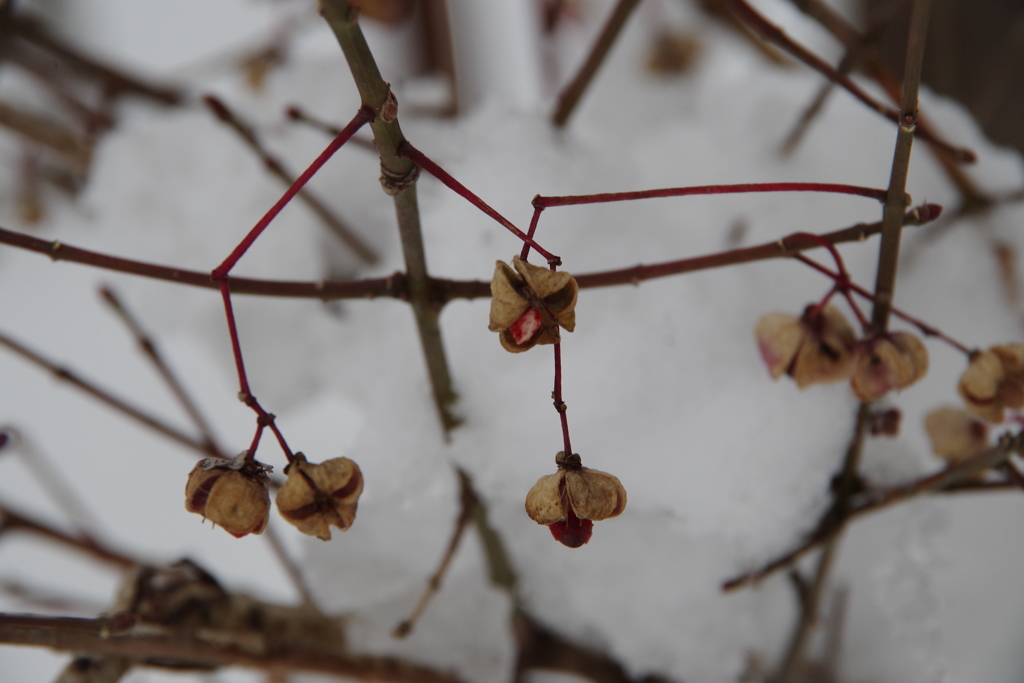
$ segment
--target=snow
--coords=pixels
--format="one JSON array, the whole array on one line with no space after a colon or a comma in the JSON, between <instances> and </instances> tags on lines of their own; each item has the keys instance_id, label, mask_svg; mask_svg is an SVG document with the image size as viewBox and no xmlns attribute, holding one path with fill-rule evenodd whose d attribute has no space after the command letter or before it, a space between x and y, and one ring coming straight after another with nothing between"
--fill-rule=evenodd
<instances>
[{"instance_id":1,"label":"snow","mask_svg":"<svg viewBox=\"0 0 1024 683\"><path fill-rule=\"evenodd\" d=\"M630 496L623 516L596 524L592 541L577 551L562 547L523 513L523 498L538 477L552 472L562 436L551 402L551 348L509 355L487 329L488 300L454 301L440 320L465 423L446 442L437 423L412 317L404 303L382 300L335 303L234 297L250 383L295 448L315 460L346 456L359 462L367 482L355 526L326 545L271 520L304 565L323 607L350 614L348 635L354 650L403 655L482 682L509 680L514 657L508 596L489 585L479 539L468 532L440 592L409 639L396 642L390 631L411 610L446 546L459 507L454 465L469 471L512 555L526 606L543 622L620 660L632 674L711 683L736 680L752 651L773 664L785 644L795 604L784 577L725 595L720 581L793 546L828 503L828 485L849 438L856 401L843 383L800 391L789 380L770 381L751 334L758 317L773 310L796 313L826 292L830 282L797 263L779 260L581 293L575 333L563 335L564 391L574 446L587 465L619 476ZM736 36L673 4L647 3L633 20L566 131L552 131L536 45L541 40L519 3L496 1L493 13L469 2L459 20L483 28L458 56L473 67L465 116L452 122L402 116L404 132L415 145L521 228L529 224L531 197L733 182L810 181L886 186L894 138L890 125L838 92L792 158L779 158L778 145L821 82L805 68L772 68ZM1021 678L1017 641L1024 598L1011 573L1024 557L1017 542L1024 499L1008 493L920 501L857 522L841 547L836 577L851 595L842 670L847 680L1009 681ZM39 236L121 256L206 271L217 265L282 191L238 139L197 104L173 111L126 102L119 127L102 140L86 192L75 204L54 202ZM0 329L185 429L188 421L94 291L109 282L140 316L232 452L248 447L253 417L236 399L237 384L218 294L106 272L3 247L0 251ZM234 539L183 511L180 496L193 454L142 429L5 352L0 354L0 422L16 426L69 477L113 544L165 562L189 555L232 587L291 602L296 594L261 538ZM282 123L290 103L341 123L356 112L358 97L325 26L303 22L289 63L256 95L232 72L200 65L251 40L281 16L303 15L293 4L237 3L196 23L185 6L160 10L174 21L111 1L89 3L93 46L113 36L106 49L154 74L184 74L193 95L215 92L256 124L268 147L299 171L327 144L321 134ZM731 226L745 225L744 246L799 231L822 232L881 217L872 200L836 195L774 194L675 198L546 210L537 237L572 272L588 272L726 250ZM995 238L1022 249L1020 203L944 228L908 228L896 304L972 346L1020 340L1020 311L1004 302L991 249ZM233 271L240 276L310 280L383 276L403 268L390 201L377 187L377 160L363 149L345 147L311 185L382 253L372 270L359 266L300 203L287 208ZM489 279L495 261L519 252L517 239L425 173L418 193L429 267L439 277ZM954 387L965 361L955 350L928 340L932 369L923 381L887 401L904 412L899 438L868 440L863 471L873 484L898 483L936 469L921 426L926 411L957 400ZM73 557L6 537L0 547L0 577L17 577L105 604L117 579ZM948 138L979 152L972 176L990 193L1024 186L1022 158L991 146L959 106L924 92L923 108ZM694 72L675 80L642 71L648 37L665 20L699 32L704 51ZM0 498L59 524L62 519L15 458L0 459ZM916 147L907 188L916 200L956 206L956 196L929 153ZM11 683L51 678L65 657L2 646L0 668ZM134 13L182 34L175 52L142 58L138 35L119 23L101 30L104 15L128 22ZM610 4L586 3L582 25L569 26L558 69L571 74ZM856 282L872 286L878 241L840 247ZM828 54L828 41L787 9L771 17ZM400 97L417 86L398 60L381 60ZM507 23L510 59L502 62L491 39ZM126 681L185 680L179 675L136 670ZM0 209L2 224L19 230L7 188ZM267 439L259 456L280 471L285 460ZM3 596L3 611L32 609ZM386 41L380 27L369 30L375 48ZM255 680L233 671L218 680Z\"/></svg>"}]
</instances>

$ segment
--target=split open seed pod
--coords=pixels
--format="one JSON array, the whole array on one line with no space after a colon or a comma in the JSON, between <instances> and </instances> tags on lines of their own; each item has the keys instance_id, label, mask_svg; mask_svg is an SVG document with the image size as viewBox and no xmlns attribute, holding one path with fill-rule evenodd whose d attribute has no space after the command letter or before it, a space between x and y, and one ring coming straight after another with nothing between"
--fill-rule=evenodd
<instances>
[{"instance_id":1,"label":"split open seed pod","mask_svg":"<svg viewBox=\"0 0 1024 683\"><path fill-rule=\"evenodd\" d=\"M913 384L927 373L929 362L927 349L922 341L914 335L906 332L896 332L875 337L861 343L851 381L851 387L859 400L868 401L879 399L894 389L901 390Z\"/></svg>"},{"instance_id":2,"label":"split open seed pod","mask_svg":"<svg viewBox=\"0 0 1024 683\"><path fill-rule=\"evenodd\" d=\"M575 327L575 308L579 287L571 274L533 265L513 256L511 269L505 262L497 261L491 284L492 294L489 329L498 333L502 346L507 350L514 353L525 351L539 344L551 344L560 342L560 327L571 333Z\"/></svg>"},{"instance_id":3,"label":"split open seed pod","mask_svg":"<svg viewBox=\"0 0 1024 683\"><path fill-rule=\"evenodd\" d=\"M526 512L534 522L548 526L556 540L570 547L579 547L589 541L592 533L592 522L618 516L624 510L627 500L626 492L620 481L614 476L604 472L582 467L578 453L566 457L563 450L556 455L557 472L540 478L528 493L525 504Z\"/></svg>"},{"instance_id":4,"label":"split open seed pod","mask_svg":"<svg viewBox=\"0 0 1024 683\"><path fill-rule=\"evenodd\" d=\"M330 525L345 532L352 524L356 516L358 501L363 489L363 479L358 464L347 458L334 458L318 464L308 462L303 453L296 453L293 460L285 470L288 478L276 495L276 504L281 515L303 533L327 541L331 539Z\"/></svg>"},{"instance_id":5,"label":"split open seed pod","mask_svg":"<svg viewBox=\"0 0 1024 683\"><path fill-rule=\"evenodd\" d=\"M840 312L831 305L819 311L815 306L809 306L801 317L780 313L767 314L760 319L755 329L755 334L762 357L774 380L785 374L790 375L801 389L813 384L836 381L849 378L853 370L853 350L857 335Z\"/></svg>"},{"instance_id":6,"label":"split open seed pod","mask_svg":"<svg viewBox=\"0 0 1024 683\"><path fill-rule=\"evenodd\" d=\"M949 407L944 407L932 411L925 417L925 428L931 443L932 452L950 464L955 464L984 451L988 446L989 427L982 419L966 410Z\"/></svg>"},{"instance_id":7,"label":"split open seed pod","mask_svg":"<svg viewBox=\"0 0 1024 683\"><path fill-rule=\"evenodd\" d=\"M235 537L262 533L268 521L270 503L268 490L270 465L245 460L245 451L232 460L220 458L208 458L198 462L189 475L185 491L186 499L185 506L188 511L199 514L220 526Z\"/></svg>"},{"instance_id":8,"label":"split open seed pod","mask_svg":"<svg viewBox=\"0 0 1024 683\"><path fill-rule=\"evenodd\" d=\"M961 376L958 385L958 391L970 411L991 422L997 423L1002 421L1005 409L1018 410L1024 407L1024 343L1011 345L996 345L985 351L972 354L969 366Z\"/></svg>"}]
</instances>

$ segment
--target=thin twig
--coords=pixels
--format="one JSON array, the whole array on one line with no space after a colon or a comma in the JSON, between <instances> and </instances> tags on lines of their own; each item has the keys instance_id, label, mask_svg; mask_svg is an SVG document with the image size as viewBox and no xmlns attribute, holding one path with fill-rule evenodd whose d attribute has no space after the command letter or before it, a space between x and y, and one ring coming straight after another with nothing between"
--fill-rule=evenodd
<instances>
[{"instance_id":1,"label":"thin twig","mask_svg":"<svg viewBox=\"0 0 1024 683\"><path fill-rule=\"evenodd\" d=\"M437 179L454 192L468 201L473 205L511 232L527 245L531 246L547 259L549 263L561 263L560 258L549 252L536 243L531 236L525 234L510 221L499 213L410 143L406 142L400 147L399 154L404 158L410 159Z\"/></svg>"},{"instance_id":2,"label":"thin twig","mask_svg":"<svg viewBox=\"0 0 1024 683\"><path fill-rule=\"evenodd\" d=\"M0 433L5 434L9 440L8 447L12 447L21 457L23 462L52 500L62 511L70 524L76 528L80 536L87 539L95 538L101 527L72 486L68 484L61 472L42 451L35 447L34 443L13 426L0 426Z\"/></svg>"},{"instance_id":3,"label":"thin twig","mask_svg":"<svg viewBox=\"0 0 1024 683\"><path fill-rule=\"evenodd\" d=\"M34 112L0 101L0 125L10 129L32 142L43 146L62 155L81 170L87 169L90 163L93 151L92 144L83 136L68 127L62 122L41 113Z\"/></svg>"},{"instance_id":4,"label":"thin twig","mask_svg":"<svg viewBox=\"0 0 1024 683\"><path fill-rule=\"evenodd\" d=\"M885 201L886 191L881 189L841 184L823 183L780 182L778 183L763 183L716 185L682 187L570 196L534 196L533 206L537 208L545 208L647 199L702 195L719 195L745 193L778 192L817 192L855 195Z\"/></svg>"},{"instance_id":5,"label":"thin twig","mask_svg":"<svg viewBox=\"0 0 1024 683\"><path fill-rule=\"evenodd\" d=\"M254 153L260 158L266 169L281 181L287 188L295 184L296 179L285 167L282 162L268 152L259 139L251 125L244 121L220 99L212 95L206 95L203 99L210 110L223 122L232 128ZM297 191L297 198L301 200L366 264L373 265L379 261L378 255L307 187L303 187ZM336 137L340 135L342 131L338 131Z\"/></svg>"},{"instance_id":6,"label":"thin twig","mask_svg":"<svg viewBox=\"0 0 1024 683\"><path fill-rule=\"evenodd\" d=\"M916 327L926 336L934 337L948 344L969 357L973 350L961 342L949 336L938 329L893 306L890 313ZM831 278L838 283L845 289L855 293L873 302L875 297L872 293L841 275L800 254L794 254L794 258Z\"/></svg>"},{"instance_id":7,"label":"thin twig","mask_svg":"<svg viewBox=\"0 0 1024 683\"><path fill-rule=\"evenodd\" d=\"M795 57L845 89L872 110L898 124L901 122L900 112L878 101L857 85L852 79L838 71L811 51L794 41L781 29L768 21L748 4L745 0L725 0L739 19L767 40L777 45ZM917 126L916 135L946 149L949 154L962 163L974 162L976 155L969 149L957 147L935 136L934 132Z\"/></svg>"},{"instance_id":8,"label":"thin twig","mask_svg":"<svg viewBox=\"0 0 1024 683\"><path fill-rule=\"evenodd\" d=\"M872 325L877 332L884 332L887 328L889 315L893 300L902 226L902 219L906 205L905 190L915 129L917 125L918 94L931 4L931 0L914 0L908 42L903 91L899 115L899 123L889 185L883 213L883 225L876 280Z\"/></svg>"},{"instance_id":9,"label":"thin twig","mask_svg":"<svg viewBox=\"0 0 1024 683\"><path fill-rule=\"evenodd\" d=\"M571 82L564 88L559 96L557 106L552 116L552 123L557 127L564 126L615 42L629 17L641 0L618 0L616 5L582 66Z\"/></svg>"},{"instance_id":10,"label":"thin twig","mask_svg":"<svg viewBox=\"0 0 1024 683\"><path fill-rule=\"evenodd\" d=\"M7 504L0 503L0 535L12 531L24 531L87 554L97 559L122 569L130 568L143 563L141 560L107 546L93 537L73 536L52 527L44 523L14 511Z\"/></svg>"},{"instance_id":11,"label":"thin twig","mask_svg":"<svg viewBox=\"0 0 1024 683\"><path fill-rule=\"evenodd\" d=\"M288 551L277 532L273 523L268 523L264 530L264 535L273 552L289 577L299 594L303 604L316 611L320 611L307 581L300 567Z\"/></svg>"},{"instance_id":12,"label":"thin twig","mask_svg":"<svg viewBox=\"0 0 1024 683\"><path fill-rule=\"evenodd\" d=\"M145 624L125 630L118 621L119 615L91 619L29 615L0 614L0 643L48 647L54 650L102 656L121 656L144 662L148 660L192 669L226 666L239 666L268 671L284 669L332 674L365 681L405 683L458 683L460 679L451 674L390 657L336 653L313 646L303 647L292 638L285 647L275 647L275 642L267 640L265 647L248 648L239 643L219 641L214 633L205 638L202 632L192 633Z\"/></svg>"},{"instance_id":13,"label":"thin twig","mask_svg":"<svg viewBox=\"0 0 1024 683\"><path fill-rule=\"evenodd\" d=\"M469 479L459 471L460 491L460 508L449 544L438 567L428 580L426 588L409 616L396 626L392 634L394 638L404 638L410 635L416 623L433 597L440 589L441 583L460 544L465 531L474 516L474 509L479 503L472 489Z\"/></svg>"},{"instance_id":14,"label":"thin twig","mask_svg":"<svg viewBox=\"0 0 1024 683\"><path fill-rule=\"evenodd\" d=\"M791 256L795 253L821 247L816 243L784 239L756 246L730 250L697 257L614 270L574 275L580 287L587 288L634 284L646 280L702 270ZM208 273L175 268L112 256L0 228L0 243L46 255L56 261L68 261L119 272L211 289L220 289ZM345 282L329 281L307 282L227 277L231 294L240 294L333 300L383 297L408 300L407 282L404 274L396 273L389 277ZM490 296L490 283L482 281L462 281L430 278L431 302L437 308L454 299L472 299ZM881 232L881 221L856 225L819 236L834 244L862 241ZM923 225L939 218L941 206L926 203L910 211L904 217L905 225Z\"/></svg>"},{"instance_id":15,"label":"thin twig","mask_svg":"<svg viewBox=\"0 0 1024 683\"><path fill-rule=\"evenodd\" d=\"M23 17L10 17L8 28L13 34L43 49L62 60L71 70L103 83L107 92L114 95L123 93L141 96L168 105L179 104L183 98L181 90L173 87L152 85L83 54L68 45L45 29L42 23L36 20Z\"/></svg>"},{"instance_id":16,"label":"thin twig","mask_svg":"<svg viewBox=\"0 0 1024 683\"><path fill-rule=\"evenodd\" d=\"M905 5L907 0L890 3L874 16L869 27L862 33L838 12L821 0L791 0L804 12L816 20L847 48L848 56L864 61L863 69L886 93L893 102L900 103L902 88L900 82L885 62L873 54L864 54L868 45L874 42L876 35L887 27L896 13ZM937 132L927 133L933 128L922 113L918 115L918 130L927 132L921 136L928 144L947 176L961 194L963 206L968 212L991 206L996 200L978 188L976 184L959 164L974 160L962 158L960 151L943 144L936 144L929 139L941 139Z\"/></svg>"},{"instance_id":17,"label":"thin twig","mask_svg":"<svg viewBox=\"0 0 1024 683\"><path fill-rule=\"evenodd\" d=\"M104 269L193 286L219 290L219 284L212 279L209 272L194 271L127 259L66 245L58 241L48 241L26 234L0 228L0 243L46 255L55 261L67 261ZM325 300L346 299L367 299L377 297L404 299L408 297L405 276L399 272L388 277L368 279L350 282L265 280L248 278L226 277L231 293L294 298L308 298Z\"/></svg>"},{"instance_id":18,"label":"thin twig","mask_svg":"<svg viewBox=\"0 0 1024 683\"><path fill-rule=\"evenodd\" d=\"M125 306L121 300L109 286L103 286L100 290L101 297L112 309L128 329L145 355L151 362L201 435L207 449L212 452L221 453L220 457L226 457L223 450L217 445L212 429L195 402L163 358L154 342L141 326L137 319Z\"/></svg>"},{"instance_id":19,"label":"thin twig","mask_svg":"<svg viewBox=\"0 0 1024 683\"><path fill-rule=\"evenodd\" d=\"M1024 432L1013 436L1004 436L997 445L961 462L907 484L886 489L870 490L857 494L844 517L831 522L831 526L821 524L796 546L754 570L740 574L723 582L722 589L728 591L759 582L775 572L789 566L830 537L836 524L844 524L857 517L897 504L902 503L927 493L955 493L977 491L1002 490L1017 486L1015 482L975 482L978 473L1000 467L1010 455L1024 453Z\"/></svg>"},{"instance_id":20,"label":"thin twig","mask_svg":"<svg viewBox=\"0 0 1024 683\"><path fill-rule=\"evenodd\" d=\"M793 127L780 146L780 154L787 158L793 153L810 127L811 123L820 113L835 87L835 83L827 79L820 87L818 92L802 113ZM849 74L855 59L855 51L848 49L837 68L838 72L845 75Z\"/></svg>"},{"instance_id":21,"label":"thin twig","mask_svg":"<svg viewBox=\"0 0 1024 683\"><path fill-rule=\"evenodd\" d=\"M800 600L800 613L775 680L778 683L795 683L806 659L806 649L813 630L817 623L820 602L831 571L844 523L853 497L860 487L861 483L858 471L863 447L864 438L871 415L870 403L861 403L856 414L853 433L840 469L833 483L833 502L822 518L819 527L830 529L820 554L813 578Z\"/></svg>"},{"instance_id":22,"label":"thin twig","mask_svg":"<svg viewBox=\"0 0 1024 683\"><path fill-rule=\"evenodd\" d=\"M38 366L50 371L56 378L68 382L107 405L150 428L189 448L218 458L218 453L210 449L209 445L188 435L116 397L92 383L82 379L69 370L60 366L4 334L0 333L0 345L5 346L23 358Z\"/></svg>"},{"instance_id":23,"label":"thin twig","mask_svg":"<svg viewBox=\"0 0 1024 683\"><path fill-rule=\"evenodd\" d=\"M336 125L315 117L307 112L298 105L288 105L284 113L290 120L301 123L320 131L332 137L338 136L341 132L342 128ZM371 140L367 140L358 136L354 136L348 141L353 145L376 154L376 148Z\"/></svg>"},{"instance_id":24,"label":"thin twig","mask_svg":"<svg viewBox=\"0 0 1024 683\"><path fill-rule=\"evenodd\" d=\"M417 167L413 162L400 156L399 151L405 141L397 116L398 105L388 83L383 79L358 23L358 10L344 0L321 0L320 13L332 30L344 54L361 97L363 107L373 112L374 116L370 123L381 162L382 182L385 192L393 196L407 276L409 299L415 318L437 412L445 435L461 422L452 409L457 397L453 385L438 320L439 309L431 302L431 283L427 267L419 215L416 189Z\"/></svg>"}]
</instances>

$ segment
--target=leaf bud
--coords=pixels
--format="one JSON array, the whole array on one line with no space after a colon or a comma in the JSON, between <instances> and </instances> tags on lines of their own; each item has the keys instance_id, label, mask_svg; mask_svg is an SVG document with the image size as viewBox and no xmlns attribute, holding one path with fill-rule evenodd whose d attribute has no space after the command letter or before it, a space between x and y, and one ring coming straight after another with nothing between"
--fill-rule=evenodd
<instances>
[{"instance_id":1,"label":"leaf bud","mask_svg":"<svg viewBox=\"0 0 1024 683\"><path fill-rule=\"evenodd\" d=\"M232 459L207 458L198 462L189 475L186 487L186 510L201 515L234 536L239 538L248 534L261 534L267 524L270 504L268 489L271 467L255 461L246 460L247 450Z\"/></svg>"},{"instance_id":2,"label":"leaf bud","mask_svg":"<svg viewBox=\"0 0 1024 683\"><path fill-rule=\"evenodd\" d=\"M296 453L293 460L284 470L289 478L276 494L276 504L281 515L301 532L326 541L331 539L330 525L345 532L352 524L356 516L358 501L363 489L363 479L358 464L345 457L330 459L319 464L308 462L303 453Z\"/></svg>"},{"instance_id":3,"label":"leaf bud","mask_svg":"<svg viewBox=\"0 0 1024 683\"><path fill-rule=\"evenodd\" d=\"M523 352L539 344L551 344L560 342L560 327L572 333L575 327L575 308L579 287L571 274L533 265L513 256L512 263L515 270L503 262L497 261L491 284L492 294L489 327L490 331L499 332L500 344L507 350L514 353Z\"/></svg>"}]
</instances>

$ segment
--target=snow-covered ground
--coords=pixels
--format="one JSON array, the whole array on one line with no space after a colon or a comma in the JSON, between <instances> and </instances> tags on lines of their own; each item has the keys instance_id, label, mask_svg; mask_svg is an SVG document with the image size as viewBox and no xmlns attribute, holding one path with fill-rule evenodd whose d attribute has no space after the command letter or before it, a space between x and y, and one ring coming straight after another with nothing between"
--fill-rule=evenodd
<instances>
[{"instance_id":1,"label":"snow-covered ground","mask_svg":"<svg viewBox=\"0 0 1024 683\"><path fill-rule=\"evenodd\" d=\"M574 446L587 465L617 475L630 495L623 516L596 524L592 542L576 551L561 546L523 513L523 499L536 478L552 472L562 436L551 403L551 347L508 355L487 327L489 301L451 302L440 319L465 422L447 443L438 427L410 310L394 301L321 302L234 297L251 386L295 447L316 461L345 455L360 463L367 483L354 527L325 545L271 519L303 562L324 607L348 614L353 649L395 653L484 682L508 681L513 653L506 596L489 586L478 538L469 533L440 592L409 639L396 642L389 633L412 607L445 547L459 506L453 464L470 472L512 554L529 610L570 637L612 654L634 674L650 672L693 683L735 681L752 651L774 664L796 613L791 588L782 576L731 594L720 593L720 581L790 548L817 519L851 431L856 402L845 383L800 390L789 380L771 381L751 335L761 314L799 311L827 291L829 282L794 261L770 261L613 288L583 290L577 308L577 330L563 339L564 389ZM793 157L780 158L777 147L822 80L804 67L772 67L746 43L685 4L651 1L640 8L566 131L547 123L552 97L536 56L541 40L518 2L491 0L492 13L467 0L455 2L457 51L468 84L466 113L456 121L401 116L404 132L415 145L520 227L529 224L532 197L718 183L800 181L886 186L895 136L893 127L843 93L836 93ZM1018 492L920 500L857 522L842 544L834 583L850 590L841 672L849 681L1019 681L1024 592L1016 583L1024 500ZM76 204L53 202L39 236L106 253L199 270L215 267L281 193L279 183L197 102L180 110L125 103L118 128L102 139L88 185ZM83 44L188 86L193 96L213 91L257 124L267 146L298 170L328 142L321 134L284 122L283 109L292 102L341 124L355 113L359 100L334 39L305 3L189 2L160 5L92 0L70 5ZM237 387L220 299L217 293L106 272L4 247L0 249L0 330L187 429L187 420L95 290L111 285L139 315L233 453L248 446L254 418L235 398ZM228 584L270 600L293 601L297 596L261 537L233 538L183 511L182 493L192 454L124 419L3 350L0 354L0 424L14 425L69 478L112 543L161 562L191 556ZM839 195L777 194L677 198L546 210L537 237L572 272L588 272L725 250L741 224L743 246L881 219L877 202ZM947 227L908 228L896 304L973 347L1021 340L1021 314L1005 301L991 247L995 239L1024 250L1020 202ZM288 207L235 269L237 276L310 280L387 275L403 267L390 199L378 190L378 160L362 148L343 148L311 185L383 255L379 266L360 269L302 205ZM437 276L488 280L495 263L519 252L517 239L425 173L419 193L429 268ZM924 380L888 400L904 413L900 436L868 441L863 472L875 484L897 484L938 468L920 425L927 410L955 403L963 355L930 340L931 370ZM106 569L17 535L0 542L0 576L71 593L104 609L118 582ZM1022 158L988 144L960 106L923 92L922 107L946 137L979 153L971 173L986 192L1024 186ZM289 62L256 94L216 57L250 43L287 15L300 25ZM653 32L666 25L696 33L704 48L694 69L679 78L656 76L642 68ZM0 459L0 499L66 526L21 462ZM563 80L572 72L612 3L588 1L556 50ZM957 195L928 151L915 148L907 189L916 200L956 206ZM50 680L67 657L0 645L4 682ZM369 26L371 42L402 104L418 92L392 36ZM786 3L758 4L804 42L835 59L839 49ZM878 252L875 240L840 248L856 282L871 287ZM17 230L12 181L0 185L0 224ZM285 460L265 438L259 458L280 470ZM183 679L147 669L129 674L129 682ZM3 612L34 608L0 596ZM254 680L254 674L229 672L212 680ZM12 159L18 148L4 136L0 153Z\"/></svg>"}]
</instances>

